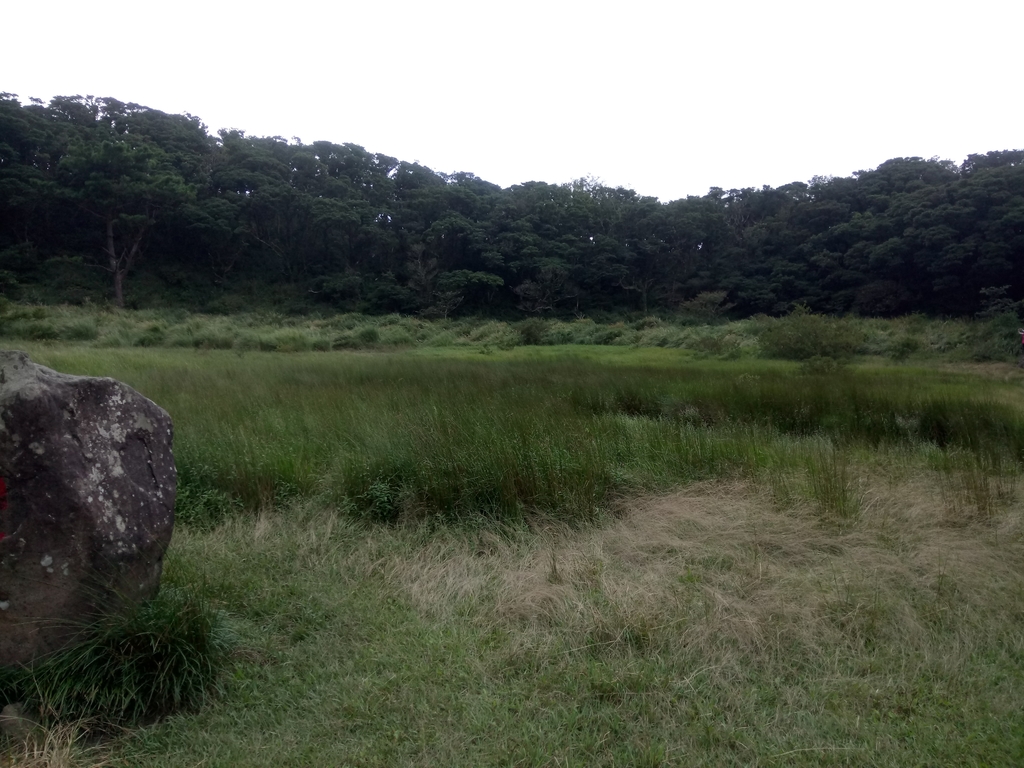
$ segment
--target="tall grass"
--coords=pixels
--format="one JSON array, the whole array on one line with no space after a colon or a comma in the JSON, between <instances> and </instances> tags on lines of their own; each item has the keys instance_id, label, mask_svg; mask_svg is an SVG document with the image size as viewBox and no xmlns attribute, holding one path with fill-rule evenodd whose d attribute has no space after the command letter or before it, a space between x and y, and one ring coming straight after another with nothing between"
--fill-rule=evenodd
<instances>
[{"instance_id":1,"label":"tall grass","mask_svg":"<svg viewBox=\"0 0 1024 768\"><path fill-rule=\"evenodd\" d=\"M83 638L72 647L42 659L30 667L0 668L0 700L25 703L46 722L87 722L97 728L136 723L202 704L215 688L233 642L223 616L194 590L166 586L155 598L99 618L83 629Z\"/></svg>"},{"instance_id":2,"label":"tall grass","mask_svg":"<svg viewBox=\"0 0 1024 768\"><path fill-rule=\"evenodd\" d=\"M900 364L935 357L959 361L1011 361L1020 346L1014 332L1021 322L1012 314L984 320L933 319L918 315L890 320L828 317L798 311L784 318L756 317L732 322L717 318L699 323L692 314L627 318L601 323L589 318L568 320L533 317L516 323L486 318L428 319L396 315L366 316L357 314L296 316L267 313L203 315L181 309L123 310L111 307L29 306L12 304L0 298L0 340L10 343L68 343L99 348L151 347L232 350L240 354L256 351L297 352L343 350L381 350L454 347L486 352L516 348L561 345L682 349L699 358L740 359L759 356L801 361L844 361L856 356L881 357Z\"/></svg>"},{"instance_id":3,"label":"tall grass","mask_svg":"<svg viewBox=\"0 0 1024 768\"><path fill-rule=\"evenodd\" d=\"M838 450L829 443L821 445L818 451L812 454L808 466L808 475L811 495L824 518L842 525L851 523L861 511L863 496L857 479L851 471L849 456L843 450Z\"/></svg>"},{"instance_id":4,"label":"tall grass","mask_svg":"<svg viewBox=\"0 0 1024 768\"><path fill-rule=\"evenodd\" d=\"M827 439L841 457L852 447L924 446L1016 467L1024 450L1024 417L1011 404L1005 383L907 368L852 369L839 376L805 375L787 365L764 362L693 364L676 352L661 351L659 366L630 366L628 358L611 365L584 359L518 359L512 352L472 359L426 355L290 355L133 351L125 354L50 350L36 356L63 369L120 377L169 409L176 425L176 454L180 475L179 515L188 522L212 522L241 507L255 508L294 497L317 497L363 518L385 521L426 517L450 519L520 519L538 512L568 521L598 517L616 498L704 479L757 474L768 467L819 467L821 439Z\"/></svg>"},{"instance_id":5,"label":"tall grass","mask_svg":"<svg viewBox=\"0 0 1024 768\"><path fill-rule=\"evenodd\" d=\"M712 360L669 348L499 346L501 327L491 327L477 346L452 344L396 353L67 348L48 341L30 346L35 359L62 370L119 377L169 409L176 425L180 524L168 556L167 593L199 582L210 607L231 613L250 660L214 680L225 691L216 706L139 730L112 745L112 754L131 765L601 765L797 765L1016 764L1023 748L1021 677L1024 519L1017 490L1024 440L1018 381L946 371L886 363L823 374L775 360ZM71 716L102 704L125 719L175 706L174 686L154 685L160 696L125 698L139 680L172 679L118 660L115 643L77 667L53 667L48 697ZM193 668L193 654L168 653L177 677ZM59 680L85 680L89 696L63 695ZM377 334L412 331L394 317ZM352 317L337 333L359 332L363 319Z\"/></svg>"}]
</instances>

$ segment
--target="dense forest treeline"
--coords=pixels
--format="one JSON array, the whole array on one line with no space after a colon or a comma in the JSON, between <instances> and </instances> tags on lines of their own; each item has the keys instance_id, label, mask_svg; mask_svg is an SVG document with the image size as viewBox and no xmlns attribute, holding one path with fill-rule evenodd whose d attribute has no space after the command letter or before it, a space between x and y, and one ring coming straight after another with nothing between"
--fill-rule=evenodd
<instances>
[{"instance_id":1,"label":"dense forest treeline","mask_svg":"<svg viewBox=\"0 0 1024 768\"><path fill-rule=\"evenodd\" d=\"M165 113L109 98L63 97L23 104L12 94L0 94L0 289L7 298L45 302L113 301L134 306L178 304L209 311L228 311L262 305L299 311L320 307L339 311L516 315L672 310L698 306L704 313L781 314L798 304L819 312L886 316L914 312L962 316L1014 307L1024 299L1024 149L971 155L960 165L939 159L897 158L844 178L820 177L775 188L723 190L666 203L586 178L562 185L530 182L503 189L468 173L443 174L350 144L288 142L278 137L254 137L233 129L211 136L198 117Z\"/></svg>"}]
</instances>

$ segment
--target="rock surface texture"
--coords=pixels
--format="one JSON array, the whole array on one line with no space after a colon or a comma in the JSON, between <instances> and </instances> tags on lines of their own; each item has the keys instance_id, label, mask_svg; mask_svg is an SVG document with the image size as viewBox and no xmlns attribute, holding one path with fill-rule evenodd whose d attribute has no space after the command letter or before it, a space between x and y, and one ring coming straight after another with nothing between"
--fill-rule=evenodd
<instances>
[{"instance_id":1,"label":"rock surface texture","mask_svg":"<svg viewBox=\"0 0 1024 768\"><path fill-rule=\"evenodd\" d=\"M72 643L92 616L118 607L124 601L137 601L154 595L159 586L163 556L172 536L176 473L172 452L172 426L169 414L133 389L113 379L69 376L32 363L25 353L0 351L0 608L0 666L24 665Z\"/></svg>"}]
</instances>

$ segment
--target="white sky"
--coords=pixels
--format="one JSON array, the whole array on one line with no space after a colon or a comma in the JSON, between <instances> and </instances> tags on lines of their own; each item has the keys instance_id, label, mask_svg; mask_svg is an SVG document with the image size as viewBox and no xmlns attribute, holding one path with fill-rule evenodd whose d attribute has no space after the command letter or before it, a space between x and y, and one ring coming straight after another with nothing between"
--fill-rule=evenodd
<instances>
[{"instance_id":1,"label":"white sky","mask_svg":"<svg viewBox=\"0 0 1024 768\"><path fill-rule=\"evenodd\" d=\"M255 3L176 2L37 0L6 5L0 60L0 90L45 100L55 95L109 96L169 112L197 114L212 130L233 126L252 134L347 142L446 172L467 171L504 186L531 180L561 183L587 175L667 201L718 187L776 186L816 175L847 175L897 156L938 156L961 162L968 153L1024 147L1024 4L1018 0L955 2L948 0L741 0L581 2L574 0L453 0Z\"/></svg>"}]
</instances>

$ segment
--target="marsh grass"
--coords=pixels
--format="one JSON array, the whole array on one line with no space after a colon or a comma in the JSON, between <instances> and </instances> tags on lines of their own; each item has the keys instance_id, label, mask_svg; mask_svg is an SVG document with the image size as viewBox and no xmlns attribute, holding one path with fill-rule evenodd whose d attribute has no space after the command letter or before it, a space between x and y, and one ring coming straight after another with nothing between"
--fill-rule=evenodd
<instances>
[{"instance_id":1,"label":"marsh grass","mask_svg":"<svg viewBox=\"0 0 1024 768\"><path fill-rule=\"evenodd\" d=\"M841 526L852 522L859 515L864 500L860 480L853 474L848 454L830 443L822 443L810 456L807 469L810 493L823 517Z\"/></svg>"},{"instance_id":2,"label":"marsh grass","mask_svg":"<svg viewBox=\"0 0 1024 768\"><path fill-rule=\"evenodd\" d=\"M1024 441L1018 380L1001 368L989 377L911 365L851 366L837 374L802 370L793 362L695 359L690 352L663 348L518 346L507 349L452 345L398 353L296 353L74 348L39 343L34 358L63 370L120 377L170 410L176 425L176 455L181 473L180 522L167 560L166 583L173 589L199 584L209 605L232 616L243 649L216 703L129 733L109 745L115 758L130 765L589 765L1013 765L1024 752L1024 672L1024 515L1016 490ZM414 332L395 317L384 327Z\"/></svg>"},{"instance_id":3,"label":"marsh grass","mask_svg":"<svg viewBox=\"0 0 1024 768\"><path fill-rule=\"evenodd\" d=\"M659 364L631 365L628 358L609 353L610 364L598 358L517 357L516 350L482 358L422 354L276 354L142 350L104 352L40 348L37 358L65 370L119 377L166 407L175 420L181 519L193 524L213 523L240 508L256 509L295 498L318 498L369 521L393 522L426 517L468 521L520 520L539 513L575 522L600 518L616 498L706 479L756 475L768 468L805 467L825 513L838 518L853 517L857 494L843 457L852 449L877 450L885 446L932 446L1013 468L1024 450L1024 418L1008 396L1012 384L908 367L849 370L838 376L801 374L785 364L762 362L699 362L671 350L638 350L632 354Z\"/></svg>"}]
</instances>

